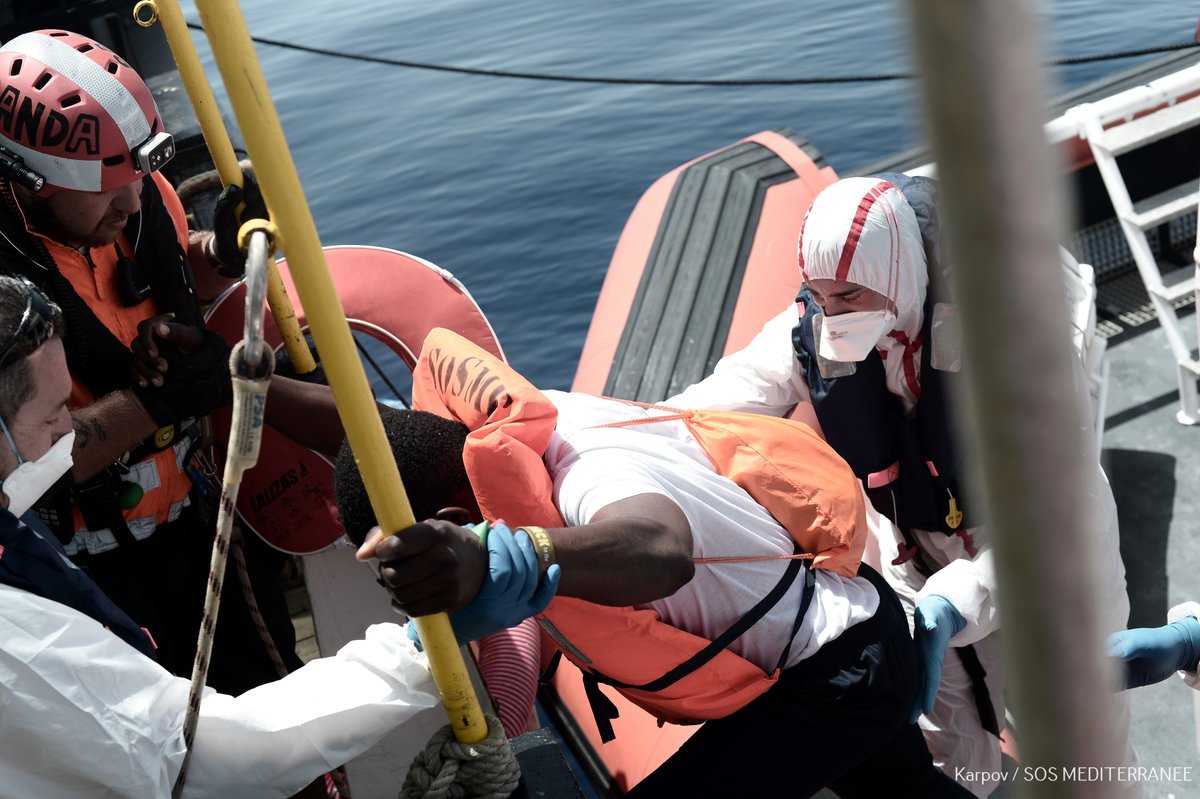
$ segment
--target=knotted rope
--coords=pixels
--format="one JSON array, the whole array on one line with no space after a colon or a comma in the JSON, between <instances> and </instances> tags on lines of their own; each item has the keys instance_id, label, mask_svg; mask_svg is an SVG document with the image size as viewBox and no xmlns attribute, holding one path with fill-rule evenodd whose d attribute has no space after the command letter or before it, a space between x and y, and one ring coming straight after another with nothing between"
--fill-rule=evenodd
<instances>
[{"instance_id":1,"label":"knotted rope","mask_svg":"<svg viewBox=\"0 0 1200 799\"><path fill-rule=\"evenodd\" d=\"M520 777L519 766L498 718L487 714L488 737L478 743L466 744L456 741L450 725L444 726L432 737L425 750L416 757L410 767L400 794L400 799L506 799L516 790Z\"/></svg>"}]
</instances>

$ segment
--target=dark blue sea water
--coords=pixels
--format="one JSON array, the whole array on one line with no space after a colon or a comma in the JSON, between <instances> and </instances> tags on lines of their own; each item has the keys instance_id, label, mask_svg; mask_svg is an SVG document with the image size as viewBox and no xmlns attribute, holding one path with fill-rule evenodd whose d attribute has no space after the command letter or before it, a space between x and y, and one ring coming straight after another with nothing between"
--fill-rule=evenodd
<instances>
[{"instance_id":1,"label":"dark blue sea water","mask_svg":"<svg viewBox=\"0 0 1200 799\"><path fill-rule=\"evenodd\" d=\"M429 258L462 278L490 317L514 365L542 387L568 387L612 250L631 207L655 178L686 160L762 129L789 126L810 138L837 170L845 171L915 144L919 139L919 105L908 83L789 88L677 88L581 85L490 79L407 70L260 47L260 55L324 242L387 245ZM676 77L782 77L906 70L910 62L905 3L831 0L641 0L635 3L588 0L447 0L430 4L408 0L241 0L253 33L339 50L469 66L601 75ZM1191 39L1198 7L1179 0L1062 0L1047 5L1046 30L1050 55L1129 49ZM1057 69L1051 92L1079 85L1138 62L1125 61Z\"/></svg>"}]
</instances>

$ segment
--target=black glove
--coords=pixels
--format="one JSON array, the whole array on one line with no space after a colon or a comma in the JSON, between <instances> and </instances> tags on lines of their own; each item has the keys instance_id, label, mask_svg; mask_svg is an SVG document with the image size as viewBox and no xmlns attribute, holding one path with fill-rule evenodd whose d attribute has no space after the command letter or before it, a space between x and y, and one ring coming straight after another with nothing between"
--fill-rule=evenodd
<instances>
[{"instance_id":1,"label":"black glove","mask_svg":"<svg viewBox=\"0 0 1200 799\"><path fill-rule=\"evenodd\" d=\"M243 187L232 185L226 187L218 197L214 209L212 254L220 265L219 272L226 277L242 277L245 269L245 258L237 244L238 233L242 224L251 219L269 219L267 209L257 182L250 171L243 169ZM237 208L243 201L245 206L239 218Z\"/></svg>"},{"instance_id":2,"label":"black glove","mask_svg":"<svg viewBox=\"0 0 1200 799\"><path fill-rule=\"evenodd\" d=\"M158 356L167 362L167 368L162 375L162 385L134 386L133 391L155 422L161 426L172 425L183 419L203 417L232 403L232 386L229 365L230 350L222 337L211 331L170 323L171 333L168 337L160 337L157 342Z\"/></svg>"}]
</instances>

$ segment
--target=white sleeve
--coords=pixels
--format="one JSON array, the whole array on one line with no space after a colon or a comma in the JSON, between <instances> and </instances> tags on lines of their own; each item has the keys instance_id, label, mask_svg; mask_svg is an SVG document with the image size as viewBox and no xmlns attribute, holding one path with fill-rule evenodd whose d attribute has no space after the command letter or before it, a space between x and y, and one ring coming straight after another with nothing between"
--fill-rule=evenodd
<instances>
[{"instance_id":1,"label":"white sleeve","mask_svg":"<svg viewBox=\"0 0 1200 799\"><path fill-rule=\"evenodd\" d=\"M930 595L940 596L949 601L966 621L964 628L950 640L950 646L958 647L972 644L988 636L1000 626L999 609L996 599L996 582L992 549L984 534L986 529L981 527L970 530L976 550L975 557L961 557L952 561L929 577L917 595L917 602Z\"/></svg>"},{"instance_id":2,"label":"white sleeve","mask_svg":"<svg viewBox=\"0 0 1200 799\"><path fill-rule=\"evenodd\" d=\"M82 796L169 797L185 753L181 736L189 681L171 675L91 619L67 607L18 590L0 587L0 717L0 795L53 799ZM366 750L387 732L423 711L438 712L435 688L420 657L397 625L374 625L363 640L350 643L334 657L314 661L285 678L236 697L206 692L184 797L288 797L331 768Z\"/></svg>"},{"instance_id":3,"label":"white sleeve","mask_svg":"<svg viewBox=\"0 0 1200 799\"><path fill-rule=\"evenodd\" d=\"M793 304L768 322L747 347L720 359L712 375L663 402L665 406L753 412L780 417L788 415L797 404L808 401L809 394L793 349L791 333L799 318L797 306Z\"/></svg>"},{"instance_id":4,"label":"white sleeve","mask_svg":"<svg viewBox=\"0 0 1200 799\"><path fill-rule=\"evenodd\" d=\"M187 688L185 680L181 693L175 686L176 678L85 615L63 605L16 589L0 586L0 743L0 795L7 797L35 797L49 799L86 796L167 797L183 754L181 728Z\"/></svg>"},{"instance_id":5,"label":"white sleeve","mask_svg":"<svg viewBox=\"0 0 1200 799\"><path fill-rule=\"evenodd\" d=\"M596 448L574 454L554 469L554 499L565 524L570 527L587 525L595 513L612 503L643 494L659 494L673 499L671 494L646 466L629 457L628 450Z\"/></svg>"},{"instance_id":6,"label":"white sleeve","mask_svg":"<svg viewBox=\"0 0 1200 799\"><path fill-rule=\"evenodd\" d=\"M1200 603L1194 602L1185 602L1170 609L1167 618L1168 624L1191 616L1200 619ZM1200 690L1200 665L1189 671L1180 671L1179 675L1192 689Z\"/></svg>"},{"instance_id":7,"label":"white sleeve","mask_svg":"<svg viewBox=\"0 0 1200 799\"><path fill-rule=\"evenodd\" d=\"M335 656L315 660L283 678L234 697L210 692L203 700L196 740L183 795L187 799L245 797L289 797L326 771L343 764L370 748L385 734L423 712L443 713L424 659L409 640L403 628L394 624L377 624L369 627L363 640L349 642Z\"/></svg>"}]
</instances>

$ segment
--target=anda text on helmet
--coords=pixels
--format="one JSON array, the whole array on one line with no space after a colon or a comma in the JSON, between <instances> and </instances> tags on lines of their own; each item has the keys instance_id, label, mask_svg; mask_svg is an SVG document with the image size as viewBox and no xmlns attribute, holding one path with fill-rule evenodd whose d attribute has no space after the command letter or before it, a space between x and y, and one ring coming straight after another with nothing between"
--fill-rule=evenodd
<instances>
[{"instance_id":1,"label":"anda text on helmet","mask_svg":"<svg viewBox=\"0 0 1200 799\"><path fill-rule=\"evenodd\" d=\"M0 146L46 180L43 194L59 189L94 192L109 191L128 184L163 166L174 154L174 142L165 129L150 91L136 71L118 55L90 38L60 30L42 30L20 35L0 47Z\"/></svg>"}]
</instances>

